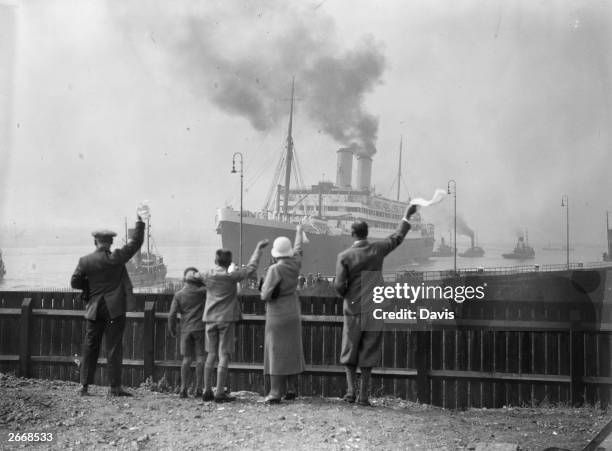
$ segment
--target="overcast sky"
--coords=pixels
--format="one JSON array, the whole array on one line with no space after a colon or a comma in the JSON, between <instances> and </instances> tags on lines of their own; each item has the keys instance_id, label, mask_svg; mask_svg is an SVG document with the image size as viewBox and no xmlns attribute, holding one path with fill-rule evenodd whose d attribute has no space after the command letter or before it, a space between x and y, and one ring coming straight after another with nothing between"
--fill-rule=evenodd
<instances>
[{"instance_id":1,"label":"overcast sky","mask_svg":"<svg viewBox=\"0 0 612 451\"><path fill-rule=\"evenodd\" d=\"M125 215L132 216L139 201L149 200L156 228L177 232L200 230L214 240L214 211L225 204L239 205L239 178L230 174L232 153L245 153L245 207L254 210L261 208L286 137L291 79L295 75L296 93L294 140L306 184L335 178L336 150L343 145L359 145L364 153L374 153L372 181L378 192L393 196L400 136L404 151L402 196L430 196L436 187L446 188L449 179L456 179L458 210L483 241L513 241L517 230L527 227L533 242L560 241L564 211L560 205L562 194L569 195L572 235L580 242L604 243L605 210L612 210L612 30L612 3L605 1L357 1L351 0L299 1L95 1L33 0L0 7L0 227L82 228L84 234L97 225L120 229ZM449 198L436 209L422 211L446 236L451 203Z\"/></svg>"}]
</instances>

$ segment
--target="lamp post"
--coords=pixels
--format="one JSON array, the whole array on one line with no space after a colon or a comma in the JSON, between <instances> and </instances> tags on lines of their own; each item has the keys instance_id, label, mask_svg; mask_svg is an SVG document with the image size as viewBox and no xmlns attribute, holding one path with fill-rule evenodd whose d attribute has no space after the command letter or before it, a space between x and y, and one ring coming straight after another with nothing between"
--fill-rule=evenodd
<instances>
[{"instance_id":1,"label":"lamp post","mask_svg":"<svg viewBox=\"0 0 612 451\"><path fill-rule=\"evenodd\" d=\"M232 168L231 173L233 174L237 173L236 166L236 157L239 156L239 160L240 166L239 170L240 176L240 212L239 241L239 267L242 268L242 261L243 239L243 156L241 152L234 152L232 159Z\"/></svg>"},{"instance_id":2,"label":"lamp post","mask_svg":"<svg viewBox=\"0 0 612 451\"><path fill-rule=\"evenodd\" d=\"M569 202L567 194L562 196L561 206L566 208L566 259L567 267L568 271L570 269L569 250L570 249L569 244Z\"/></svg>"},{"instance_id":3,"label":"lamp post","mask_svg":"<svg viewBox=\"0 0 612 451\"><path fill-rule=\"evenodd\" d=\"M453 190L452 192L454 196L454 269L455 275L457 272L457 246L456 242L457 230L457 221L456 198L456 180L452 179L448 181L447 190L447 194L451 194L451 182L452 184Z\"/></svg>"}]
</instances>

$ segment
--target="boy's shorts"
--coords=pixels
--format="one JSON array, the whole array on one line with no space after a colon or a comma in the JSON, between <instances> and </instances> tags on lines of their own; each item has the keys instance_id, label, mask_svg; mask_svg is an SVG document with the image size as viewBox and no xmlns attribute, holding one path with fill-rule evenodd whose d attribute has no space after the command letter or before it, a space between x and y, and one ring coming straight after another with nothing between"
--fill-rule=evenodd
<instances>
[{"instance_id":1,"label":"boy's shorts","mask_svg":"<svg viewBox=\"0 0 612 451\"><path fill-rule=\"evenodd\" d=\"M180 354L183 356L195 356L197 357L206 355L205 342L205 330L200 330L198 331L189 332L185 333L181 333L180 338Z\"/></svg>"},{"instance_id":2,"label":"boy's shorts","mask_svg":"<svg viewBox=\"0 0 612 451\"><path fill-rule=\"evenodd\" d=\"M235 336L236 322L215 322L206 324L206 351L209 352L221 354L233 354L235 347Z\"/></svg>"}]
</instances>

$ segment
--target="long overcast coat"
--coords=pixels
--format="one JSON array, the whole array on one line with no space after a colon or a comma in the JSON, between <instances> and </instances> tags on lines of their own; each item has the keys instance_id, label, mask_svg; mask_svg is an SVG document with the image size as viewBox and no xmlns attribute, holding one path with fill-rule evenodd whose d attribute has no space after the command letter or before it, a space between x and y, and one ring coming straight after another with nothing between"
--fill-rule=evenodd
<instances>
[{"instance_id":1,"label":"long overcast coat","mask_svg":"<svg viewBox=\"0 0 612 451\"><path fill-rule=\"evenodd\" d=\"M267 270L261 292L261 299L266 301L266 316L264 346L264 374L277 375L291 375L303 372L305 368L305 363L303 350L300 303L296 291L301 268L302 246L302 233L297 233L292 257L281 258ZM271 299L277 285L279 293L277 299Z\"/></svg>"}]
</instances>

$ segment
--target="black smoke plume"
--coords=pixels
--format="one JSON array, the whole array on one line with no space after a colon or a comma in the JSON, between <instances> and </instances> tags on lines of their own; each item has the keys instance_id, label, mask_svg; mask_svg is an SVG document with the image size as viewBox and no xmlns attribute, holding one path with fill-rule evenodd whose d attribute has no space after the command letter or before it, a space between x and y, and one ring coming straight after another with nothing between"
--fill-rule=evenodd
<instances>
[{"instance_id":1,"label":"black smoke plume","mask_svg":"<svg viewBox=\"0 0 612 451\"><path fill-rule=\"evenodd\" d=\"M467 223L463 217L458 214L456 218L457 222L457 232L458 234L470 237L472 240L474 237L474 232L467 224Z\"/></svg>"},{"instance_id":2,"label":"black smoke plume","mask_svg":"<svg viewBox=\"0 0 612 451\"><path fill-rule=\"evenodd\" d=\"M256 130L266 131L286 120L289 109L291 79L295 76L296 110L304 112L320 130L335 139L341 146L353 148L357 153L374 154L379 119L364 109L364 97L380 83L385 67L385 59L380 44L370 37L364 37L351 49L340 49L332 19L314 4L262 0L252 2L232 1L219 3L197 2L181 2L180 7L170 2L148 3L145 12L141 2L129 1L113 9L120 27L137 41L147 34L151 38L144 44L160 52L167 66L175 68L172 80L182 80L196 96L205 96L223 111L247 119ZM152 50L140 49L139 53L146 54Z\"/></svg>"}]
</instances>

